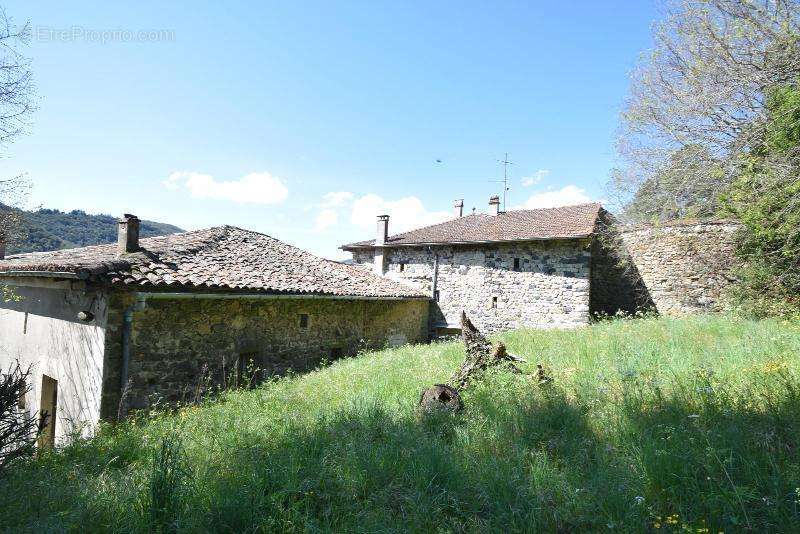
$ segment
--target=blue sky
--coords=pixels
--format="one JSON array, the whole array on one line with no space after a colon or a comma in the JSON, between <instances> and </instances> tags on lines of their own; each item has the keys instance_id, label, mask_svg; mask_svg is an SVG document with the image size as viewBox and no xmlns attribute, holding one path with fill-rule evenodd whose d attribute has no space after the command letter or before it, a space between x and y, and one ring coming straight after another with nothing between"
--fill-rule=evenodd
<instances>
[{"instance_id":1,"label":"blue sky","mask_svg":"<svg viewBox=\"0 0 800 534\"><path fill-rule=\"evenodd\" d=\"M261 231L325 256L336 257L338 244L373 237L376 213L389 211L392 232L448 217L455 198L465 198L465 209L486 210L489 195L501 192L499 159L509 152L511 184L509 207L533 207L603 198L605 183L615 160L615 134L630 72L640 54L651 46L650 27L660 16L656 1L600 2L214 2L205 6L198 2L38 2L6 0L2 5L18 21L30 20L34 32L27 54L32 58L39 105L29 134L12 144L0 164L3 176L25 171L34 184L30 205L116 214L127 212L191 229L230 224Z\"/></svg>"}]
</instances>

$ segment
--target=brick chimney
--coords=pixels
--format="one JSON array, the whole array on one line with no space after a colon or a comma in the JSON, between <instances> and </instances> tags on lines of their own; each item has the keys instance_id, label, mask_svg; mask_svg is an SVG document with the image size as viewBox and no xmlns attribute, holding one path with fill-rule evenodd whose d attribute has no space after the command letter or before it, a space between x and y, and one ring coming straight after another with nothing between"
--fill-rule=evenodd
<instances>
[{"instance_id":1,"label":"brick chimney","mask_svg":"<svg viewBox=\"0 0 800 534\"><path fill-rule=\"evenodd\" d=\"M500 203L499 196L496 195L489 198L489 213L492 215L498 215L500 212Z\"/></svg>"},{"instance_id":2,"label":"brick chimney","mask_svg":"<svg viewBox=\"0 0 800 534\"><path fill-rule=\"evenodd\" d=\"M139 250L139 237L140 221L135 215L129 214L124 214L122 218L118 222L118 239L117 250L119 254L134 252Z\"/></svg>"},{"instance_id":3,"label":"brick chimney","mask_svg":"<svg viewBox=\"0 0 800 534\"><path fill-rule=\"evenodd\" d=\"M454 208L456 217L460 217L459 218L463 216L463 208L464 204L463 199L459 199L454 201Z\"/></svg>"}]
</instances>

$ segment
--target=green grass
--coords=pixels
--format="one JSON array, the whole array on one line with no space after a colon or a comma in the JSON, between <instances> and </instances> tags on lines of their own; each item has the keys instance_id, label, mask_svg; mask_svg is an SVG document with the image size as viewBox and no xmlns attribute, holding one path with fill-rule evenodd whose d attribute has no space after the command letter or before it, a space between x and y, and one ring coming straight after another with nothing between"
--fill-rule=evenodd
<instances>
[{"instance_id":1,"label":"green grass","mask_svg":"<svg viewBox=\"0 0 800 534\"><path fill-rule=\"evenodd\" d=\"M555 382L539 388L530 377L497 372L464 392L466 408L462 415L419 419L414 411L422 388L446 380L464 357L459 343L412 346L366 354L299 377L278 380L253 391L230 393L213 403L102 430L99 436L16 467L0 485L0 528L11 531L341 532L634 531L799 531L800 520L800 324L703 316L686 319L646 319L604 323L576 331L517 331L501 336L512 352L544 364Z\"/></svg>"}]
</instances>

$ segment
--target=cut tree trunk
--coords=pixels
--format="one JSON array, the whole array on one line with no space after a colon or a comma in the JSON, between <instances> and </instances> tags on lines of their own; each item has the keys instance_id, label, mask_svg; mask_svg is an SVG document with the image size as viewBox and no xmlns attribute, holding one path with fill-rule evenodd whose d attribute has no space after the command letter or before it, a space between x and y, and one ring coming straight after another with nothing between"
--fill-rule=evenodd
<instances>
[{"instance_id":1,"label":"cut tree trunk","mask_svg":"<svg viewBox=\"0 0 800 534\"><path fill-rule=\"evenodd\" d=\"M447 384L438 384L423 391L420 401L420 409L426 413L435 409L440 410L457 411L464 407L459 395L459 391L467 387L472 380L479 379L488 368L503 364L510 372L521 373L520 369L514 363L526 361L522 358L509 354L503 342L493 346L471 322L463 311L461 321L462 337L466 350L466 357L460 368L456 371Z\"/></svg>"},{"instance_id":2,"label":"cut tree trunk","mask_svg":"<svg viewBox=\"0 0 800 534\"><path fill-rule=\"evenodd\" d=\"M420 399L419 408L422 412L428 413L439 411L459 412L463 406L459 393L455 388L445 384L437 384L425 390L424 390Z\"/></svg>"}]
</instances>

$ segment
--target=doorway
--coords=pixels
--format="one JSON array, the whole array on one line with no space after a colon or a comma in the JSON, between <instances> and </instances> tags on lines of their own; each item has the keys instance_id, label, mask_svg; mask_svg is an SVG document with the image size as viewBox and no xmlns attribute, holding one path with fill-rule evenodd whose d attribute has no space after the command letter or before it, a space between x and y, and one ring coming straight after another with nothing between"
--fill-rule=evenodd
<instances>
[{"instance_id":1,"label":"doorway","mask_svg":"<svg viewBox=\"0 0 800 534\"><path fill-rule=\"evenodd\" d=\"M40 419L46 418L45 425L39 437L38 443L39 448L52 448L55 444L55 440L57 405L57 398L58 384L57 380L46 375L42 375L40 411Z\"/></svg>"}]
</instances>

